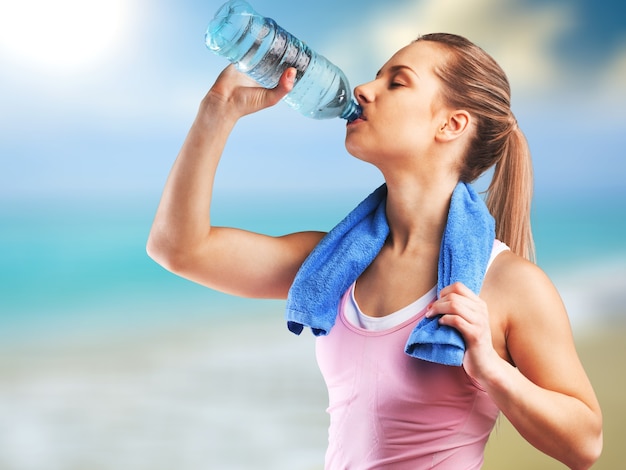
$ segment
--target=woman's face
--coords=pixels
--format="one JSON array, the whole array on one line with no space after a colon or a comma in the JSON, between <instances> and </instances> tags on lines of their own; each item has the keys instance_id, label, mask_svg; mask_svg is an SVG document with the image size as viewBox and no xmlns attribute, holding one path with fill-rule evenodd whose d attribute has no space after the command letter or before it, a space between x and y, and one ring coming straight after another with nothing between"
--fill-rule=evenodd
<instances>
[{"instance_id":1,"label":"woman's face","mask_svg":"<svg viewBox=\"0 0 626 470\"><path fill-rule=\"evenodd\" d=\"M373 81L356 87L355 95L363 110L362 118L348 124L346 138L346 148L352 155L381 167L400 158L414 162L416 157L427 155L434 149L436 132L446 120L446 110L440 98L440 81L434 73L434 66L445 58L446 50L435 43L424 41L418 41L398 51L380 70Z\"/></svg>"}]
</instances>

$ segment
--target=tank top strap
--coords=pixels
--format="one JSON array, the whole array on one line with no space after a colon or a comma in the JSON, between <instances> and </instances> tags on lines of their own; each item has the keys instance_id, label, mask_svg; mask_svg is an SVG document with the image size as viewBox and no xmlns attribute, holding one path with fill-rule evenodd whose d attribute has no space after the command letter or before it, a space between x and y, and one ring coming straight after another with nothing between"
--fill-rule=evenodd
<instances>
[{"instance_id":1,"label":"tank top strap","mask_svg":"<svg viewBox=\"0 0 626 470\"><path fill-rule=\"evenodd\" d=\"M486 270L488 270L495 259L499 254L505 251L510 251L510 248L503 242L495 238L493 246L492 251L489 258Z\"/></svg>"}]
</instances>

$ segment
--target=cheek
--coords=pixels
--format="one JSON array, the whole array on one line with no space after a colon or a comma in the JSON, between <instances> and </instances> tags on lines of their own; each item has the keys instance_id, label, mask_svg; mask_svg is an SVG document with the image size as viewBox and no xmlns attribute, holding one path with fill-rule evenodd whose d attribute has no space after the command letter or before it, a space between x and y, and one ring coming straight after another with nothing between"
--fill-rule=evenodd
<instances>
[{"instance_id":1,"label":"cheek","mask_svg":"<svg viewBox=\"0 0 626 470\"><path fill-rule=\"evenodd\" d=\"M413 153L423 147L426 134L424 126L414 119L402 119L403 114L399 110L395 114L383 117L379 114L375 122L367 122L353 128L348 128L346 132L345 147L350 154L363 160L370 161L377 158L391 158L409 153Z\"/></svg>"},{"instance_id":2,"label":"cheek","mask_svg":"<svg viewBox=\"0 0 626 470\"><path fill-rule=\"evenodd\" d=\"M421 132L420 128L407 122L403 122L389 127L385 137L386 146L391 153L400 153L413 152L422 146L424 137L423 132Z\"/></svg>"}]
</instances>

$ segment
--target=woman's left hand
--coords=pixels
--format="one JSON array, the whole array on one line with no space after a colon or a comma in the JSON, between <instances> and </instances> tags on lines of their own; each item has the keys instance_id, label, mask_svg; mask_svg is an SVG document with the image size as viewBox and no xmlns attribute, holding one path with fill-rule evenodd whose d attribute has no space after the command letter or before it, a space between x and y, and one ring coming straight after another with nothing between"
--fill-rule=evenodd
<instances>
[{"instance_id":1,"label":"woman's left hand","mask_svg":"<svg viewBox=\"0 0 626 470\"><path fill-rule=\"evenodd\" d=\"M488 371L500 358L493 346L487 303L462 283L457 282L441 290L439 299L432 304L426 316L431 317L440 315L439 324L449 326L458 330L464 338L466 349L463 364L465 371L475 380L481 383L481 379L485 377Z\"/></svg>"},{"instance_id":2,"label":"woman's left hand","mask_svg":"<svg viewBox=\"0 0 626 470\"><path fill-rule=\"evenodd\" d=\"M439 323L458 329L465 341L466 349L463 364L465 370L488 394L503 414L529 443L571 468L588 469L597 459L602 447L602 415L592 387L578 358L567 314L559 294L547 277L536 265L510 253L497 256L482 289L486 299L495 299L492 294L496 291L499 304L490 303L490 307L499 309L497 317L495 309L491 313L491 320L486 301L459 282L444 288L427 313L430 318L440 314ZM497 324L502 324L503 331L496 331ZM503 351L511 357L501 356Z\"/></svg>"}]
</instances>

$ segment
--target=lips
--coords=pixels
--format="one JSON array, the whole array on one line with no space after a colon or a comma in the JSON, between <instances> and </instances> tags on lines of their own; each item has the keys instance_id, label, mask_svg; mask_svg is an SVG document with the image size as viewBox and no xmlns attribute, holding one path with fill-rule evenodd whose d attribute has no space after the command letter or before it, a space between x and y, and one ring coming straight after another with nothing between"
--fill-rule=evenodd
<instances>
[{"instance_id":1,"label":"lips","mask_svg":"<svg viewBox=\"0 0 626 470\"><path fill-rule=\"evenodd\" d=\"M360 122L368 121L367 120L367 119L364 115L360 115L358 118L352 121L347 123L348 126L356 124Z\"/></svg>"}]
</instances>

